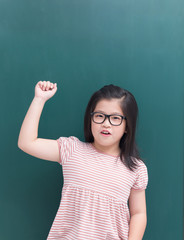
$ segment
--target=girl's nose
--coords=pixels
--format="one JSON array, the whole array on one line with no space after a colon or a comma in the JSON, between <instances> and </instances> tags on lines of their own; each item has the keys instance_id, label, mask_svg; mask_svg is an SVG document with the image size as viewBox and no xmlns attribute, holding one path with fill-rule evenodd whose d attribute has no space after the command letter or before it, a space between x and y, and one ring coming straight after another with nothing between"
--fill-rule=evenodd
<instances>
[{"instance_id":1,"label":"girl's nose","mask_svg":"<svg viewBox=\"0 0 184 240\"><path fill-rule=\"evenodd\" d=\"M111 125L108 118L106 118L104 122L102 124L103 126L108 127Z\"/></svg>"}]
</instances>

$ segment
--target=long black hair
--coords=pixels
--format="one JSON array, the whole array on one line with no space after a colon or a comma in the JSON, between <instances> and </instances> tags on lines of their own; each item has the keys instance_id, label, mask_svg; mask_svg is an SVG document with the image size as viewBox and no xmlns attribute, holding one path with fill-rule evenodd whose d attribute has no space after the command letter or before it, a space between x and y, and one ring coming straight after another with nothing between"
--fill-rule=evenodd
<instances>
[{"instance_id":1,"label":"long black hair","mask_svg":"<svg viewBox=\"0 0 184 240\"><path fill-rule=\"evenodd\" d=\"M136 129L136 125L138 114L138 108L137 103L132 93L127 90L111 84L103 87L92 95L90 99L85 112L84 121L84 133L85 141L90 143L94 142L94 138L92 134L91 127L91 117L90 113L93 112L98 102L103 99L108 99L106 100L115 99L120 99L121 101L120 106L126 118L126 133L122 137L119 144L120 150L121 148L120 157L121 161L132 171L137 168L137 161L141 161L138 149L135 140Z\"/></svg>"}]
</instances>

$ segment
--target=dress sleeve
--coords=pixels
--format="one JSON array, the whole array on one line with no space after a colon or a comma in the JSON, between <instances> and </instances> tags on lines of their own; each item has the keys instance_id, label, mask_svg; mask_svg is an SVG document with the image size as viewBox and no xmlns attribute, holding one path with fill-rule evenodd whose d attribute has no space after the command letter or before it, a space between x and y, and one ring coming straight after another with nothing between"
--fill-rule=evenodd
<instances>
[{"instance_id":1,"label":"dress sleeve","mask_svg":"<svg viewBox=\"0 0 184 240\"><path fill-rule=\"evenodd\" d=\"M136 172L136 179L132 187L133 188L139 190L143 190L147 188L148 182L148 171L146 166L142 161L141 163L140 161L139 166Z\"/></svg>"},{"instance_id":2,"label":"dress sleeve","mask_svg":"<svg viewBox=\"0 0 184 240\"><path fill-rule=\"evenodd\" d=\"M72 136L70 137L61 137L57 139L58 146L59 150L59 156L60 162L58 162L62 165L64 165L71 156L72 154L75 150L78 139L78 138Z\"/></svg>"}]
</instances>

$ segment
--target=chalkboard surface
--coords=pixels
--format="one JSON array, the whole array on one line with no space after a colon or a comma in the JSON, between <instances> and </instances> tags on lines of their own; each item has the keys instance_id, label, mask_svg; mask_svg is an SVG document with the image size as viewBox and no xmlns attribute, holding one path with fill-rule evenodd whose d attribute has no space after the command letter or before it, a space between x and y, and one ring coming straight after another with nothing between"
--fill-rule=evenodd
<instances>
[{"instance_id":1,"label":"chalkboard surface","mask_svg":"<svg viewBox=\"0 0 184 240\"><path fill-rule=\"evenodd\" d=\"M83 140L83 116L88 101L92 93L104 85L113 83L129 90L135 95L139 108L139 119L137 135L137 140L141 154L147 165L149 174L149 183L146 191L148 222L144 240L182 240L183 213L183 114L184 104L183 99L184 91L183 80L184 76L183 65L184 58L183 51L184 36L183 27L184 17L183 13L184 2L180 0L154 0L149 1L119 0L35 0L31 1L17 0L0 0L0 47L1 115L0 119L1 133L1 167L0 182L1 186L0 215L0 240L41 240L46 238L58 208L63 184L62 168L59 164L38 159L27 154L20 150L17 145L18 137L21 125L34 95L34 88L36 83L41 80L57 82L58 90L55 96L46 103L41 116L38 137L52 139L73 135Z\"/></svg>"}]
</instances>

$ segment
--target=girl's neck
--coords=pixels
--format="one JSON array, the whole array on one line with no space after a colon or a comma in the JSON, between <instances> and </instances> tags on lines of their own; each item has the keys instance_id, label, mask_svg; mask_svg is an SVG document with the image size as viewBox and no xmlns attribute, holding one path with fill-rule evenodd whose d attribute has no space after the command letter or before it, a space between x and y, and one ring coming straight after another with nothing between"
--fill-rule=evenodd
<instances>
[{"instance_id":1,"label":"girl's neck","mask_svg":"<svg viewBox=\"0 0 184 240\"><path fill-rule=\"evenodd\" d=\"M98 152L109 155L116 157L119 157L120 155L120 150L119 146L117 149L117 146L110 146L112 147L106 146L102 146L98 144L95 142L91 143L92 145Z\"/></svg>"}]
</instances>

